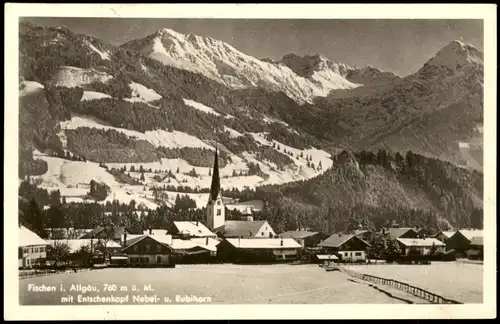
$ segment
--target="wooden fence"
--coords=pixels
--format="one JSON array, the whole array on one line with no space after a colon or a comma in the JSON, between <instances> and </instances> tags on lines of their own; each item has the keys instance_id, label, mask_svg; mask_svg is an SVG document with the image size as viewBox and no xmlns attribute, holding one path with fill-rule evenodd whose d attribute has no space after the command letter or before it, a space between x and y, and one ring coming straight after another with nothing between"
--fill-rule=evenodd
<instances>
[{"instance_id":1,"label":"wooden fence","mask_svg":"<svg viewBox=\"0 0 500 324\"><path fill-rule=\"evenodd\" d=\"M343 267L339 267L341 271L349 275L357 278L363 280L372 282L378 284L386 285L401 290L418 297L426 300L431 303L438 304L461 304L463 303L453 300L449 299L415 286L396 280L379 277L356 272L354 271L348 270Z\"/></svg>"}]
</instances>

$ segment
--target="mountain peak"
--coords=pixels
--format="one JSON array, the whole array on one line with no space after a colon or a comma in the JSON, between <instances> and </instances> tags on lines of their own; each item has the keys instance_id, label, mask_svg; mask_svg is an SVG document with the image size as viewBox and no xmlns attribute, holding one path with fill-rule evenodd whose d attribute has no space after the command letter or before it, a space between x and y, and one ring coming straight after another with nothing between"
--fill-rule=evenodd
<instances>
[{"instance_id":1,"label":"mountain peak","mask_svg":"<svg viewBox=\"0 0 500 324\"><path fill-rule=\"evenodd\" d=\"M472 45L464 43L458 40L455 40L450 43L444 47L432 58L426 64L437 66L444 66L452 70L457 70L464 66L469 65L482 65L483 61L483 53Z\"/></svg>"},{"instance_id":2,"label":"mountain peak","mask_svg":"<svg viewBox=\"0 0 500 324\"><path fill-rule=\"evenodd\" d=\"M165 37L170 37L178 38L183 38L186 36L172 29L168 28L162 28L155 33L156 36Z\"/></svg>"},{"instance_id":3,"label":"mountain peak","mask_svg":"<svg viewBox=\"0 0 500 324\"><path fill-rule=\"evenodd\" d=\"M338 74L343 77L353 68L345 64L341 63L337 63L332 61L323 54L318 53L311 55L300 56L300 55L293 53L288 53L282 57L280 62L287 66L291 69L297 74L303 77L311 77L315 72L328 70L328 69Z\"/></svg>"}]
</instances>

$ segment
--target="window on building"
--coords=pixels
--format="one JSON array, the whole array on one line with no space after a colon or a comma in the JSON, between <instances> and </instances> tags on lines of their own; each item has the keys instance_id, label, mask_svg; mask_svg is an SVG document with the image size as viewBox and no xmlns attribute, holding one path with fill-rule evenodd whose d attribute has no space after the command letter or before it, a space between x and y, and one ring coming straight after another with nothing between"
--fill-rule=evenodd
<instances>
[{"instance_id":1,"label":"window on building","mask_svg":"<svg viewBox=\"0 0 500 324\"><path fill-rule=\"evenodd\" d=\"M41 251L39 252L45 252L45 247L41 247Z\"/></svg>"},{"instance_id":2,"label":"window on building","mask_svg":"<svg viewBox=\"0 0 500 324\"><path fill-rule=\"evenodd\" d=\"M361 252L357 252L356 251L355 256L360 256L363 254Z\"/></svg>"},{"instance_id":3,"label":"window on building","mask_svg":"<svg viewBox=\"0 0 500 324\"><path fill-rule=\"evenodd\" d=\"M135 245L134 244L133 249L136 253L138 251L138 247L139 246Z\"/></svg>"},{"instance_id":4,"label":"window on building","mask_svg":"<svg viewBox=\"0 0 500 324\"><path fill-rule=\"evenodd\" d=\"M217 209L217 216L220 216L221 214L221 209Z\"/></svg>"},{"instance_id":5,"label":"window on building","mask_svg":"<svg viewBox=\"0 0 500 324\"><path fill-rule=\"evenodd\" d=\"M157 263L161 263L161 256L157 256Z\"/></svg>"},{"instance_id":6,"label":"window on building","mask_svg":"<svg viewBox=\"0 0 500 324\"><path fill-rule=\"evenodd\" d=\"M145 245L145 251L148 252L150 251L151 247L149 244L147 245Z\"/></svg>"},{"instance_id":7,"label":"window on building","mask_svg":"<svg viewBox=\"0 0 500 324\"><path fill-rule=\"evenodd\" d=\"M217 201L217 205L221 205L221 201L219 201L221 200Z\"/></svg>"},{"instance_id":8,"label":"window on building","mask_svg":"<svg viewBox=\"0 0 500 324\"><path fill-rule=\"evenodd\" d=\"M264 232L261 232L261 236L264 236Z\"/></svg>"}]
</instances>

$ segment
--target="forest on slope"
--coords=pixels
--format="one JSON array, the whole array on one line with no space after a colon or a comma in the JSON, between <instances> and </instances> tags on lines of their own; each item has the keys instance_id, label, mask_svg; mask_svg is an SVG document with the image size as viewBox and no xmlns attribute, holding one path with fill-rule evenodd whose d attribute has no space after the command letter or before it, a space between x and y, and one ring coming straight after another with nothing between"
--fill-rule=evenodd
<instances>
[{"instance_id":1,"label":"forest on slope","mask_svg":"<svg viewBox=\"0 0 500 324\"><path fill-rule=\"evenodd\" d=\"M435 231L459 227L482 228L483 211L482 207L483 185L483 176L481 172L467 170L442 161L409 152L404 156L398 153L393 155L381 150L377 154L363 151L355 153L344 151L336 157L332 168L313 179L277 186L262 186L253 191L230 194L245 200L261 199L266 201L267 209L256 214L256 218L269 220L277 231L291 230L300 227L307 227L328 232L353 230L361 226L378 229L388 221L394 221L401 226L419 226Z\"/></svg>"}]
</instances>

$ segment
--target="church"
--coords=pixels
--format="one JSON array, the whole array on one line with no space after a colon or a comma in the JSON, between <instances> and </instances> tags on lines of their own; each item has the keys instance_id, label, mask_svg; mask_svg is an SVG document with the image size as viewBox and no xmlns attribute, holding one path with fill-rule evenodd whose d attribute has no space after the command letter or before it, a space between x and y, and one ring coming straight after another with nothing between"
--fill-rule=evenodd
<instances>
[{"instance_id":1,"label":"church","mask_svg":"<svg viewBox=\"0 0 500 324\"><path fill-rule=\"evenodd\" d=\"M285 262L297 259L301 245L292 238L284 238L277 236L275 232L267 221L264 220L254 221L252 216L248 213L244 213L240 220L226 220L225 206L220 183L220 175L218 161L218 151L216 147L210 192L208 197L207 208L206 226L222 240L217 246L217 251L218 259L224 262L244 263L265 262Z\"/></svg>"},{"instance_id":2,"label":"church","mask_svg":"<svg viewBox=\"0 0 500 324\"><path fill-rule=\"evenodd\" d=\"M211 186L206 209L207 213L206 220L206 227L221 238L245 238L249 239L260 238L267 238L267 239L276 237L276 234L267 221L254 221L250 213L244 213L240 220L226 220L226 210L221 188L218 158L218 149L216 148L215 153Z\"/></svg>"}]
</instances>

